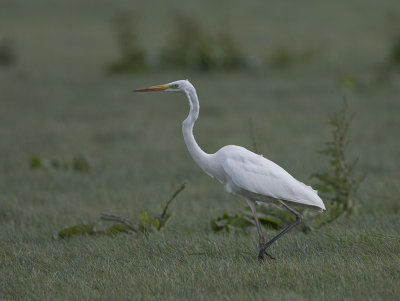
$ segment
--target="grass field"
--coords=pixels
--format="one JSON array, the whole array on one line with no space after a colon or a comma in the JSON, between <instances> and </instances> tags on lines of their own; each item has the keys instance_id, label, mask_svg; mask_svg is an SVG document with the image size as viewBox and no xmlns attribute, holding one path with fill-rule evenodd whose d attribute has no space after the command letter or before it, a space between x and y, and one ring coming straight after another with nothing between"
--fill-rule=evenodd
<instances>
[{"instance_id":1,"label":"grass field","mask_svg":"<svg viewBox=\"0 0 400 301\"><path fill-rule=\"evenodd\" d=\"M205 1L172 1L164 7L155 1L136 3L121 1L70 1L59 4L49 1L8 0L0 2L0 39L6 35L14 40L17 61L14 66L0 68L0 299L9 300L225 300L396 300L400 298L400 174L399 167L400 145L400 76L394 73L382 83L376 80L389 51L394 31L400 24L400 8L397 1L340 1L325 3L309 0L306 4L288 2L254 4ZM311 184L310 174L328 167L326 159L317 152L329 138L329 116L342 106L343 96L348 99L350 110L356 113L350 136L349 158L360 157L359 169L368 176L359 190L359 213L338 220L307 235L295 230L278 241L270 250L278 259L260 264L257 260L257 232L250 235L213 233L209 220L225 212L234 213L244 207L244 201L225 192L223 187L204 174L193 162L183 142L180 125L189 110L184 96L173 94L132 94L132 89L189 77L198 90L201 107L200 117L195 129L195 136L204 150L210 153L229 143L252 148L248 120L253 119L259 148L263 154L283 167L300 180ZM113 17L123 11L133 12L137 22L140 40L147 49L158 50L168 35L169 16L176 11L190 15L211 31L229 27L240 48L251 56L262 58L277 46L317 50L321 53L310 62L280 69L263 66L249 70L206 72L174 69L119 76L106 75L105 66L117 56L113 30ZM83 222L97 222L102 211L127 216L136 221L141 209L157 215L161 206L183 181L188 181L187 187L171 205L172 218L162 231L148 236L78 236L65 240L52 238L61 228ZM51 168L30 170L30 161L33 156L70 162L75 156L85 156L91 167L89 174ZM270 237L277 233L272 230L265 234Z\"/></svg>"}]
</instances>

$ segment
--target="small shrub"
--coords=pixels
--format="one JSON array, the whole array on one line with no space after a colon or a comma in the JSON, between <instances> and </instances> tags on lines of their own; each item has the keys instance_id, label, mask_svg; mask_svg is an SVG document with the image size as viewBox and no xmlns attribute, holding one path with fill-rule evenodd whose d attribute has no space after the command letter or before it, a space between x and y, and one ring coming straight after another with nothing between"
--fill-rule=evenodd
<instances>
[{"instance_id":1,"label":"small shrub","mask_svg":"<svg viewBox=\"0 0 400 301\"><path fill-rule=\"evenodd\" d=\"M289 68L299 64L307 62L315 58L317 54L315 51L308 50L302 51L298 51L285 47L278 47L273 51L267 59L267 63L270 67L277 68Z\"/></svg>"},{"instance_id":2,"label":"small shrub","mask_svg":"<svg viewBox=\"0 0 400 301\"><path fill-rule=\"evenodd\" d=\"M352 74L348 73L344 73L346 74L342 74L339 78L340 85L347 88L354 89L360 87L360 83L356 76Z\"/></svg>"},{"instance_id":3,"label":"small shrub","mask_svg":"<svg viewBox=\"0 0 400 301\"><path fill-rule=\"evenodd\" d=\"M116 40L118 45L119 51L119 58L113 62L108 65L107 70L112 73L117 73L136 72L141 71L146 69L147 67L145 52L139 45L134 24L131 17L126 15L122 15L117 18L116 23Z\"/></svg>"},{"instance_id":4,"label":"small shrub","mask_svg":"<svg viewBox=\"0 0 400 301\"><path fill-rule=\"evenodd\" d=\"M90 172L91 167L88 160L82 155L78 155L70 159L58 159L60 158L50 160L42 158L38 156L31 156L29 166L33 170L42 169L49 170L53 170L66 171L70 170L81 173L86 173Z\"/></svg>"},{"instance_id":5,"label":"small shrub","mask_svg":"<svg viewBox=\"0 0 400 301\"><path fill-rule=\"evenodd\" d=\"M59 231L58 236L60 238L67 238L77 234L84 235L92 235L96 233L96 232L94 229L94 225L92 224L79 224L74 226L62 229L63 230Z\"/></svg>"},{"instance_id":6,"label":"small shrub","mask_svg":"<svg viewBox=\"0 0 400 301\"><path fill-rule=\"evenodd\" d=\"M311 226L319 227L336 219L344 213L351 215L357 206L356 202L357 198L356 195L360 185L365 177L356 174L355 169L358 163L358 159L349 162L346 156L346 147L349 143L348 138L348 132L353 116L348 116L347 107L347 103L345 102L341 110L334 114L330 121L332 140L327 142L325 148L319 152L328 157L330 169L326 171L316 173L311 176L319 181L314 187L320 192L325 202L327 209L325 213L316 217Z\"/></svg>"},{"instance_id":7,"label":"small shrub","mask_svg":"<svg viewBox=\"0 0 400 301\"><path fill-rule=\"evenodd\" d=\"M31 156L30 163L30 168L33 169L37 169L41 167L42 166L42 162L41 158L37 156L33 156L32 158Z\"/></svg>"},{"instance_id":8,"label":"small shrub","mask_svg":"<svg viewBox=\"0 0 400 301\"><path fill-rule=\"evenodd\" d=\"M74 226L65 228L61 230L53 236L55 239L60 238L64 239L69 238L75 235L107 235L114 236L121 233L130 233L131 229L126 225L115 225L111 226L104 230L97 230L94 224L79 224Z\"/></svg>"},{"instance_id":9,"label":"small shrub","mask_svg":"<svg viewBox=\"0 0 400 301\"><path fill-rule=\"evenodd\" d=\"M203 70L226 69L244 67L246 64L244 57L238 49L232 37L227 33L216 36L209 35L202 31L199 25L193 19L178 15L174 20L173 33L167 41L160 56L162 64L165 66L190 68Z\"/></svg>"},{"instance_id":10,"label":"small shrub","mask_svg":"<svg viewBox=\"0 0 400 301\"><path fill-rule=\"evenodd\" d=\"M400 67L400 34L395 40L394 38L393 44L390 50L389 55L389 61L396 67Z\"/></svg>"},{"instance_id":11,"label":"small shrub","mask_svg":"<svg viewBox=\"0 0 400 301\"><path fill-rule=\"evenodd\" d=\"M96 235L100 234L105 235L114 235L122 233L133 234L148 234L155 231L160 231L162 227L164 227L171 216L171 214L167 213L168 208L171 203L176 197L185 187L187 183L183 183L175 192L162 209L162 214L152 217L150 217L146 211L141 211L139 215L139 221L137 225L125 217L103 213L100 215L102 220L117 222L120 224L115 224L105 229L96 230L94 224L80 224L65 228L61 230L52 237L55 238L68 238L74 235Z\"/></svg>"},{"instance_id":12,"label":"small shrub","mask_svg":"<svg viewBox=\"0 0 400 301\"><path fill-rule=\"evenodd\" d=\"M82 156L76 156L73 158L72 165L72 169L77 172L89 172L90 170L90 165L86 158Z\"/></svg>"},{"instance_id":13,"label":"small shrub","mask_svg":"<svg viewBox=\"0 0 400 301\"><path fill-rule=\"evenodd\" d=\"M195 61L199 55L193 53L200 51L198 45L204 43L205 38L198 25L195 21L189 18L180 15L173 18L173 32L166 43L161 54L161 59L163 63L169 66L186 66L192 64L197 64ZM204 61L207 65L207 59L205 55ZM208 52L203 50L206 54Z\"/></svg>"},{"instance_id":14,"label":"small shrub","mask_svg":"<svg viewBox=\"0 0 400 301\"><path fill-rule=\"evenodd\" d=\"M400 34L395 35L390 43L390 45L386 57L381 66L377 69L376 80L377 84L389 84L396 81L397 74L400 70ZM397 31L398 33L398 28Z\"/></svg>"},{"instance_id":15,"label":"small shrub","mask_svg":"<svg viewBox=\"0 0 400 301\"><path fill-rule=\"evenodd\" d=\"M223 230L226 232L235 231L246 231L254 227L254 222L247 216L242 213L231 215L225 212L222 216L216 218L211 220L211 225L212 229L216 232Z\"/></svg>"},{"instance_id":16,"label":"small shrub","mask_svg":"<svg viewBox=\"0 0 400 301\"><path fill-rule=\"evenodd\" d=\"M253 215L249 207L244 207L239 213L232 215L226 212L221 216L211 220L211 227L216 232L222 231L229 232L248 232L256 227ZM271 204L262 203L257 205L257 212L260 223L263 229L279 229L288 224L294 222L295 217L288 211Z\"/></svg>"},{"instance_id":17,"label":"small shrub","mask_svg":"<svg viewBox=\"0 0 400 301\"><path fill-rule=\"evenodd\" d=\"M12 65L16 62L16 55L13 42L10 38L3 38L0 42L0 66L3 66L8 67Z\"/></svg>"}]
</instances>

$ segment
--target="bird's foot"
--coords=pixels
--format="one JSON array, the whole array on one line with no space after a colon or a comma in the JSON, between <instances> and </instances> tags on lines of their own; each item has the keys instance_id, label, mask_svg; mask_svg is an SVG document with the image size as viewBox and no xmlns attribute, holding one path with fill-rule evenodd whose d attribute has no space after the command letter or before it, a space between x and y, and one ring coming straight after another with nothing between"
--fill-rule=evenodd
<instances>
[{"instance_id":1,"label":"bird's foot","mask_svg":"<svg viewBox=\"0 0 400 301\"><path fill-rule=\"evenodd\" d=\"M259 250L259 252L258 257L259 261L263 262L265 258L264 259L264 255L266 255L271 259L275 260L275 257L274 257L266 251L267 250L261 247Z\"/></svg>"}]
</instances>

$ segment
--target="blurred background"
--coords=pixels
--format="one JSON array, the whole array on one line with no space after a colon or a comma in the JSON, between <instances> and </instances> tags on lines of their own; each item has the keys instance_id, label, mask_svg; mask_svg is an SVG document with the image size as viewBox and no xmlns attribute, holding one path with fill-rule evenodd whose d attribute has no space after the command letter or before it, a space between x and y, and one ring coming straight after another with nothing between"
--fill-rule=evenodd
<instances>
[{"instance_id":1,"label":"blurred background","mask_svg":"<svg viewBox=\"0 0 400 301\"><path fill-rule=\"evenodd\" d=\"M225 144L237 144L252 149L250 130L252 124L259 151L305 182L309 182L309 175L326 164L317 153L329 138L329 115L341 108L344 98L348 99L350 110L356 114L351 132L350 157L360 157L360 168L367 173L373 173L363 191L364 195L380 196L390 186L390 198L399 187L393 176L398 176L398 157L400 150L398 135L399 122L400 8L397 1L337 1L333 2L309 1L298 3L287 1L274 2L204 1L135 2L129 1L72 1L57 3L53 1L3 1L0 5L0 121L2 174L1 181L3 198L18 198L23 203L31 204L32 199L40 199L44 207L55 198L74 215L78 209L98 214L89 204L117 209L146 201L158 203L158 197L185 180L195 182L182 208L203 211L231 208L232 203L206 201L218 198L230 199L219 186L208 179L192 161L183 142L180 126L188 111L187 101L179 94L133 94L134 88L188 78L197 88L202 109L194 134L205 151L214 152ZM75 165L89 174L71 172Z\"/></svg>"}]
</instances>

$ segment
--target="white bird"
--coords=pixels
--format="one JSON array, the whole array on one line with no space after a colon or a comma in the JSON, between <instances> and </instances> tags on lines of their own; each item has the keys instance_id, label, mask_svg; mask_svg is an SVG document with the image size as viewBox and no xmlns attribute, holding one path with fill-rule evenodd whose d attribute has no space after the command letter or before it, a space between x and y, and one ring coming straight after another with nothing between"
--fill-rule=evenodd
<instances>
[{"instance_id":1,"label":"white bird","mask_svg":"<svg viewBox=\"0 0 400 301\"><path fill-rule=\"evenodd\" d=\"M288 205L300 205L321 211L325 209L324 203L318 195L317 191L297 180L281 167L271 161L240 146L232 145L225 146L213 154L205 153L198 145L193 135L193 126L199 115L199 103L195 87L187 80L179 80L167 84L152 86L135 90L135 92L161 91L182 93L187 96L190 106L190 112L182 124L183 136L189 152L197 164L202 168L204 172L224 185L227 191L240 196L246 200L253 213L259 236L259 250L258 257L260 261L264 260L264 254L274 259L266 250L275 241L302 221L302 215ZM296 216L296 221L288 226L284 230L266 243L255 208L255 202L270 202L283 205L288 210Z\"/></svg>"}]
</instances>

